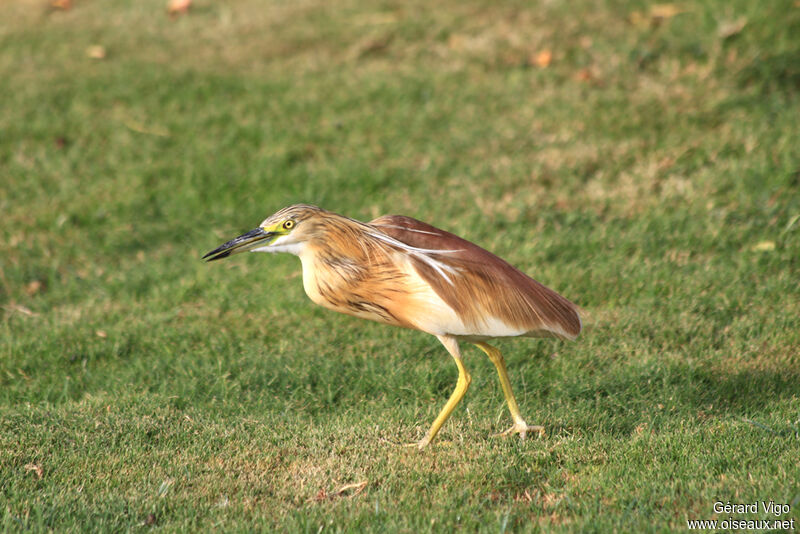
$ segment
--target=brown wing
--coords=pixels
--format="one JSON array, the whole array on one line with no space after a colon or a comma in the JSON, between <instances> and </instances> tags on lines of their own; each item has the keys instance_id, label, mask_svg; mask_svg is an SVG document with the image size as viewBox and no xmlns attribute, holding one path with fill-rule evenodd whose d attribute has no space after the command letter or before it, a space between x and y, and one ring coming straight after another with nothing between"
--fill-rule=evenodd
<instances>
[{"instance_id":1,"label":"brown wing","mask_svg":"<svg viewBox=\"0 0 800 534\"><path fill-rule=\"evenodd\" d=\"M414 256L410 256L416 270L446 303L468 324L474 325L477 334L487 317L493 317L534 337L552 336L575 340L581 329L581 322L575 305L559 294L526 275L502 259L470 242L452 234L410 217L393 215L379 217L368 224L392 238L408 246L429 251L439 250L443 253L428 253L428 257L447 267L446 272Z\"/></svg>"}]
</instances>

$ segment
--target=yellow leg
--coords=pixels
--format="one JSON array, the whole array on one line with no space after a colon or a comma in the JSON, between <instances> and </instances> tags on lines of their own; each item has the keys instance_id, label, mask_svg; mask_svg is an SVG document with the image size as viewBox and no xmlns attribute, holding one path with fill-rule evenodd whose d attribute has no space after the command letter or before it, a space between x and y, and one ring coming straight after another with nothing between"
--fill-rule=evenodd
<instances>
[{"instance_id":1,"label":"yellow leg","mask_svg":"<svg viewBox=\"0 0 800 534\"><path fill-rule=\"evenodd\" d=\"M509 429L498 435L510 435L516 433L524 440L528 431L544 434L544 427L536 425L529 426L522 417L517 403L512 391L505 364L504 358L498 349L483 342L479 342L474 344L485 352L495 366L497 370L505 398L514 423Z\"/></svg>"},{"instance_id":2,"label":"yellow leg","mask_svg":"<svg viewBox=\"0 0 800 534\"><path fill-rule=\"evenodd\" d=\"M444 407L439 414L422 440L416 444L419 449L426 447L434 438L444 423L461 400L466 392L471 382L471 377L464 365L461 356L459 347L456 339L449 336L437 336L440 341L452 356L458 368L458 378L456 386L453 392Z\"/></svg>"}]
</instances>

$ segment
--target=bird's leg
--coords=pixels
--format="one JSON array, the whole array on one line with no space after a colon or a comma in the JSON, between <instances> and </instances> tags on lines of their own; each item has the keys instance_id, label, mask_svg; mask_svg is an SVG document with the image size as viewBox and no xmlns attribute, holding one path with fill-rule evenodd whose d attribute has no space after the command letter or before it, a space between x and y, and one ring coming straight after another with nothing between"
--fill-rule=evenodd
<instances>
[{"instance_id":1,"label":"bird's leg","mask_svg":"<svg viewBox=\"0 0 800 534\"><path fill-rule=\"evenodd\" d=\"M458 368L458 378L456 386L452 394L424 437L415 445L420 449L426 447L434 438L444 423L461 400L466 392L471 382L471 376L464 366L457 341L455 338L448 336L437 336L440 341L452 356Z\"/></svg>"},{"instance_id":2,"label":"bird's leg","mask_svg":"<svg viewBox=\"0 0 800 534\"><path fill-rule=\"evenodd\" d=\"M544 427L536 425L528 425L522 417L519 408L512 391L506 368L504 359L500 351L496 348L483 342L478 342L474 344L485 352L495 366L497 370L505 398L514 423L509 429L497 435L501 435L506 436L518 433L523 440L525 439L527 432L536 432L540 434L544 434Z\"/></svg>"}]
</instances>

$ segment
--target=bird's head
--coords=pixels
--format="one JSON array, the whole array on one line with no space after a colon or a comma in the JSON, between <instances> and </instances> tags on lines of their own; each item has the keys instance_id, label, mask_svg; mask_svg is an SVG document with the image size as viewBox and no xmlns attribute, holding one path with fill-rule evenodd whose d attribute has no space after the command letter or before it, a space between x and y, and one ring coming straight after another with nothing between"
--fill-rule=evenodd
<instances>
[{"instance_id":1,"label":"bird's head","mask_svg":"<svg viewBox=\"0 0 800 534\"><path fill-rule=\"evenodd\" d=\"M313 234L315 225L310 222L319 217L324 211L314 206L300 204L284 208L266 219L256 228L225 243L203 256L203 258L212 261L247 251L272 252L288 252L298 255L302 250L304 245Z\"/></svg>"}]
</instances>

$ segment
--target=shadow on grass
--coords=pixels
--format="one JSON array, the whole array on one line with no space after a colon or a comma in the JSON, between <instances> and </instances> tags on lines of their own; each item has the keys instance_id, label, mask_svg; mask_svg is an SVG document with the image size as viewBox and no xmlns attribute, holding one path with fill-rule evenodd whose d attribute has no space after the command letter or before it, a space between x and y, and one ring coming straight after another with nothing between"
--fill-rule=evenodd
<instances>
[{"instance_id":1,"label":"shadow on grass","mask_svg":"<svg viewBox=\"0 0 800 534\"><path fill-rule=\"evenodd\" d=\"M778 91L783 91L789 93L800 91L800 49L780 53L764 55L757 58L747 67L740 72L739 79L740 83L745 86L756 85L760 87L762 93L768 93Z\"/></svg>"},{"instance_id":2,"label":"shadow on grass","mask_svg":"<svg viewBox=\"0 0 800 534\"><path fill-rule=\"evenodd\" d=\"M797 369L774 370L746 370L728 373L705 369L695 373L696 382L693 388L679 390L683 395L682 401L696 407L711 405L716 409L733 414L745 415L751 411L757 411L768 409L770 405L784 398L797 397L800 380L800 373Z\"/></svg>"},{"instance_id":3,"label":"shadow on grass","mask_svg":"<svg viewBox=\"0 0 800 534\"><path fill-rule=\"evenodd\" d=\"M728 372L706 367L700 368L683 364L671 366L654 376L651 368L640 372L606 377L591 387L583 389L576 400L588 400L594 406L591 421L586 421L587 427L599 423L604 432L617 436L626 436L645 422L653 430L698 417L730 417L747 422L776 434L798 433L797 425L777 428L759 425L760 418L778 409L785 400L797 397L800 371L793 369L750 369ZM550 430L557 433L560 428L554 427Z\"/></svg>"}]
</instances>

